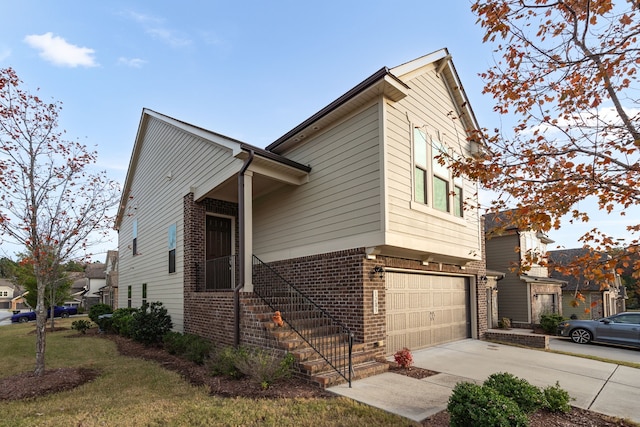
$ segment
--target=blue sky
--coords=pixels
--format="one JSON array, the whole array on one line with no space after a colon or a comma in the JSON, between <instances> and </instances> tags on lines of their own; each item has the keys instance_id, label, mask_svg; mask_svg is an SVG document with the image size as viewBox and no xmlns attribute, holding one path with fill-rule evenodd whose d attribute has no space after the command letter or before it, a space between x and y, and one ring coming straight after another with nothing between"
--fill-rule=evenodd
<instances>
[{"instance_id":1,"label":"blue sky","mask_svg":"<svg viewBox=\"0 0 640 427\"><path fill-rule=\"evenodd\" d=\"M141 113L145 107L263 148L383 66L393 67L444 47L448 48L481 126L492 128L500 122L491 109L493 100L481 94L482 82L478 75L493 63L492 47L482 43L482 30L476 25L467 0L443 1L294 1L106 1L100 2L71 0L49 1L20 0L4 3L3 8L4 21L0 29L0 68L13 67L30 91L39 88L42 95L64 102L60 125L71 139L79 139L99 152L99 166L121 183L124 179ZM552 232L551 237L566 247L577 247L576 237L584 231L568 226L561 232Z\"/></svg>"}]
</instances>

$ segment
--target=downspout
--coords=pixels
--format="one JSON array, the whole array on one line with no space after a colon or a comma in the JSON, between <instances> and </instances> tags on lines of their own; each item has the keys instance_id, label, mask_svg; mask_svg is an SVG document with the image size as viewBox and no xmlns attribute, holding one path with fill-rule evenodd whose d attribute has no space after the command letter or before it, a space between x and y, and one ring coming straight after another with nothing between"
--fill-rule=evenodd
<instances>
[{"instance_id":1,"label":"downspout","mask_svg":"<svg viewBox=\"0 0 640 427\"><path fill-rule=\"evenodd\" d=\"M239 280L238 284L234 289L234 319L235 317L234 342L236 347L240 345L240 310L239 291L245 284L245 264L252 261L246 259L244 246L245 224L244 181L245 173L252 162L254 158L254 151L249 149L249 155L239 172L238 179L238 199L239 223L239 234L240 238L239 247Z\"/></svg>"}]
</instances>

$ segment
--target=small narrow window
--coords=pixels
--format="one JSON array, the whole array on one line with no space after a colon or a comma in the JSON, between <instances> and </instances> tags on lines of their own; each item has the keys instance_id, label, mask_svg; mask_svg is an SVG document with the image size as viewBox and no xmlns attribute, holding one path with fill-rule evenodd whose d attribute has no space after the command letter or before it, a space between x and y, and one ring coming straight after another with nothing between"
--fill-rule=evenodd
<instances>
[{"instance_id":1,"label":"small narrow window","mask_svg":"<svg viewBox=\"0 0 640 427\"><path fill-rule=\"evenodd\" d=\"M427 161L428 157L427 138L426 134L420 128L414 128L414 179L414 198L417 203L427 204L427 190L428 186L427 179Z\"/></svg>"},{"instance_id":2,"label":"small narrow window","mask_svg":"<svg viewBox=\"0 0 640 427\"><path fill-rule=\"evenodd\" d=\"M146 304L147 300L147 283L143 283L142 286L142 303L143 305Z\"/></svg>"},{"instance_id":3,"label":"small narrow window","mask_svg":"<svg viewBox=\"0 0 640 427\"><path fill-rule=\"evenodd\" d=\"M459 186L454 186L454 215L458 217L463 217L463 199L462 188Z\"/></svg>"},{"instance_id":4,"label":"small narrow window","mask_svg":"<svg viewBox=\"0 0 640 427\"><path fill-rule=\"evenodd\" d=\"M169 225L168 234L168 269L169 273L175 273L176 269L176 224Z\"/></svg>"},{"instance_id":5,"label":"small narrow window","mask_svg":"<svg viewBox=\"0 0 640 427\"><path fill-rule=\"evenodd\" d=\"M130 284L127 289L128 294L127 307L130 308L132 307L132 287Z\"/></svg>"},{"instance_id":6,"label":"small narrow window","mask_svg":"<svg viewBox=\"0 0 640 427\"><path fill-rule=\"evenodd\" d=\"M137 255L138 254L137 249L137 219L134 219L133 222L132 237L133 235L132 250L133 255Z\"/></svg>"}]
</instances>

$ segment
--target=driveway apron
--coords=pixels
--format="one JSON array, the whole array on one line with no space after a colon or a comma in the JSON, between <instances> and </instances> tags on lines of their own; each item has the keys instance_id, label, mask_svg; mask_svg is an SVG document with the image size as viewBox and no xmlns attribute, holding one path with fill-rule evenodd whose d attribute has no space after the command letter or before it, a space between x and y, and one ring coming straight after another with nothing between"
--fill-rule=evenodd
<instances>
[{"instance_id":1,"label":"driveway apron","mask_svg":"<svg viewBox=\"0 0 640 427\"><path fill-rule=\"evenodd\" d=\"M571 404L578 407L640 422L640 407L637 403L637 398L640 394L640 370L623 366L577 357L469 339L441 345L413 352L414 366L441 373L434 376L419 380L392 373L387 373L362 380L354 381L351 390L345 385L331 387L330 391L417 421L446 408L447 401L455 384L462 381L481 383L491 374L499 372L508 372L540 387L554 386L556 382L574 398Z\"/></svg>"}]
</instances>

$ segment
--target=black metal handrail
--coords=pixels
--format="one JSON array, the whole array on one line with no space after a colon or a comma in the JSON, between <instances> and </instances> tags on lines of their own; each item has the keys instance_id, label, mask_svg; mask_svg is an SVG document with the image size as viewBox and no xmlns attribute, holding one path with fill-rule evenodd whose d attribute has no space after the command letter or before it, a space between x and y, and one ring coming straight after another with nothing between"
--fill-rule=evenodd
<instances>
[{"instance_id":1,"label":"black metal handrail","mask_svg":"<svg viewBox=\"0 0 640 427\"><path fill-rule=\"evenodd\" d=\"M352 364L353 333L341 322L313 301L306 295L285 279L270 266L266 264L254 255L253 260L253 283L254 291L273 311L280 311L283 320L341 376L347 381L351 388Z\"/></svg>"}]
</instances>

